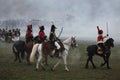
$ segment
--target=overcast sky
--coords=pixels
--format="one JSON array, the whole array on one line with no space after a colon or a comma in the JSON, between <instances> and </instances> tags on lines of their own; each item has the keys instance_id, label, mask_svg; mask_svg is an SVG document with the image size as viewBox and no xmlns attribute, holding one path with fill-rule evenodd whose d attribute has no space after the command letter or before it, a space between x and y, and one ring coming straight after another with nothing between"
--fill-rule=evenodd
<instances>
[{"instance_id":1,"label":"overcast sky","mask_svg":"<svg viewBox=\"0 0 120 80\"><path fill-rule=\"evenodd\" d=\"M58 35L62 26L63 28L64 26L63 32L61 36L73 36L71 35L78 37L79 39L83 39L83 38L96 40L97 34L97 30L96 26L100 26L104 31L104 35L106 35L107 31L106 24L108 21L108 30L110 37L111 37L118 41L120 40L120 0L0 0L0 20L15 19L26 19L24 20L31 19L37 19L39 20L49 22L45 24L41 24L41 25L45 25L46 30L45 31L48 36L48 32L50 29L50 25L46 25L46 24L50 24L51 21L54 21L55 24L58 29L57 30ZM34 32L38 32L38 29L34 29Z\"/></svg>"}]
</instances>

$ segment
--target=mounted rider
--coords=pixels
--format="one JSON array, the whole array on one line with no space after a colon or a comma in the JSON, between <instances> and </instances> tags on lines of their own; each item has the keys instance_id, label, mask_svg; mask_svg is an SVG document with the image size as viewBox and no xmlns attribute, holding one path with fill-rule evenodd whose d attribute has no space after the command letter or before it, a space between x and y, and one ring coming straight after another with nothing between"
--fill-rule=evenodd
<instances>
[{"instance_id":1,"label":"mounted rider","mask_svg":"<svg viewBox=\"0 0 120 80\"><path fill-rule=\"evenodd\" d=\"M52 24L50 34L49 39L51 43L55 45L56 49L55 50L54 56L59 57L60 48L61 48L60 44L58 42L59 40L56 35L55 30L57 29L54 24Z\"/></svg>"},{"instance_id":2,"label":"mounted rider","mask_svg":"<svg viewBox=\"0 0 120 80\"><path fill-rule=\"evenodd\" d=\"M45 41L47 37L45 34L44 29L45 31L44 25L40 26L39 25L39 29L40 29L37 36L34 38L34 42L37 43L41 43Z\"/></svg>"},{"instance_id":3,"label":"mounted rider","mask_svg":"<svg viewBox=\"0 0 120 80\"><path fill-rule=\"evenodd\" d=\"M105 51L104 39L108 37L108 33L106 36L103 36L103 30L98 27L100 26L97 26L98 34L97 41L98 49L98 53L100 54L104 53L103 54L107 53Z\"/></svg>"},{"instance_id":4,"label":"mounted rider","mask_svg":"<svg viewBox=\"0 0 120 80\"><path fill-rule=\"evenodd\" d=\"M44 42L46 40L47 36L45 34L44 29L45 31L44 25L43 25L39 27L40 31L39 30L38 36L41 42Z\"/></svg>"},{"instance_id":5,"label":"mounted rider","mask_svg":"<svg viewBox=\"0 0 120 80\"><path fill-rule=\"evenodd\" d=\"M33 36L32 29L32 24L28 25L27 24L27 29L25 37L26 41L27 44L28 42L33 40Z\"/></svg>"}]
</instances>

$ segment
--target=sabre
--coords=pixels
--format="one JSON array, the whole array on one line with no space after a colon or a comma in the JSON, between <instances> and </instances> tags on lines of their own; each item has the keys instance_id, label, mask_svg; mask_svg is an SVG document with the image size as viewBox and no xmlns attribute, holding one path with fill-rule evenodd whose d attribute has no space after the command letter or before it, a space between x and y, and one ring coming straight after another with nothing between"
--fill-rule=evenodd
<instances>
[{"instance_id":1,"label":"sabre","mask_svg":"<svg viewBox=\"0 0 120 80\"><path fill-rule=\"evenodd\" d=\"M108 26L108 21L106 24L107 31L107 35L109 35Z\"/></svg>"},{"instance_id":2,"label":"sabre","mask_svg":"<svg viewBox=\"0 0 120 80\"><path fill-rule=\"evenodd\" d=\"M63 30L63 27L62 27L60 32L58 36L58 39L61 35ZM55 22L51 21L52 25L54 25L54 23Z\"/></svg>"},{"instance_id":3,"label":"sabre","mask_svg":"<svg viewBox=\"0 0 120 80\"><path fill-rule=\"evenodd\" d=\"M60 32L58 36L58 39L61 35L63 30L63 27L62 27Z\"/></svg>"}]
</instances>

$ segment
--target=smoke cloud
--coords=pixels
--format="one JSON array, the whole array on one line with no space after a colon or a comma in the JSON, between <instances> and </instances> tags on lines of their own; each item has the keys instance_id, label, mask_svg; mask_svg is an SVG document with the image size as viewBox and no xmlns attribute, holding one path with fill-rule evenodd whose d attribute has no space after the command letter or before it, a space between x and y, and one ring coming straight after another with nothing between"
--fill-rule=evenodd
<instances>
[{"instance_id":1,"label":"smoke cloud","mask_svg":"<svg viewBox=\"0 0 120 80\"><path fill-rule=\"evenodd\" d=\"M120 15L119 17L120 11L120 0L7 0L9 1L4 0L0 0L0 20L17 19L22 19L27 20L32 19L41 20L42 22L41 24L46 26L47 27L46 30L46 34L50 34L48 33L49 32L51 23L49 22L53 21L58 28L58 34L60 31L61 27L64 27L63 35L60 36L68 36L72 35L76 36L81 39L83 38L85 39L89 39L96 40L97 35L97 31L96 26L100 26L104 31L105 36L107 34L106 27L106 22L108 22L109 32L110 37L112 37L119 41L120 37L119 39L120 33L119 34L120 26ZM33 29L36 30L38 29ZM39 31L34 31L37 32Z\"/></svg>"}]
</instances>

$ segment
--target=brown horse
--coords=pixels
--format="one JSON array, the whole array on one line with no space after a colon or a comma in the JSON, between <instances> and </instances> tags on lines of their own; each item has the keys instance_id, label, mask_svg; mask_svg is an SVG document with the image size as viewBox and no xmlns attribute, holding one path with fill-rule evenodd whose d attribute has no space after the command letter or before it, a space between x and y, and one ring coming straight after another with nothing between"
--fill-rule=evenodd
<instances>
[{"instance_id":1,"label":"brown horse","mask_svg":"<svg viewBox=\"0 0 120 80\"><path fill-rule=\"evenodd\" d=\"M25 44L25 48L26 56L26 60L28 63L29 65L30 63L30 54L32 50L33 46L33 41L29 41L29 42Z\"/></svg>"},{"instance_id":2,"label":"brown horse","mask_svg":"<svg viewBox=\"0 0 120 80\"><path fill-rule=\"evenodd\" d=\"M43 42L42 45L42 51L44 52L44 56L46 56L50 54L56 47L49 41L45 42ZM60 44L61 48L60 47L60 52L61 52L65 49L64 46L61 41L57 42Z\"/></svg>"}]
</instances>

